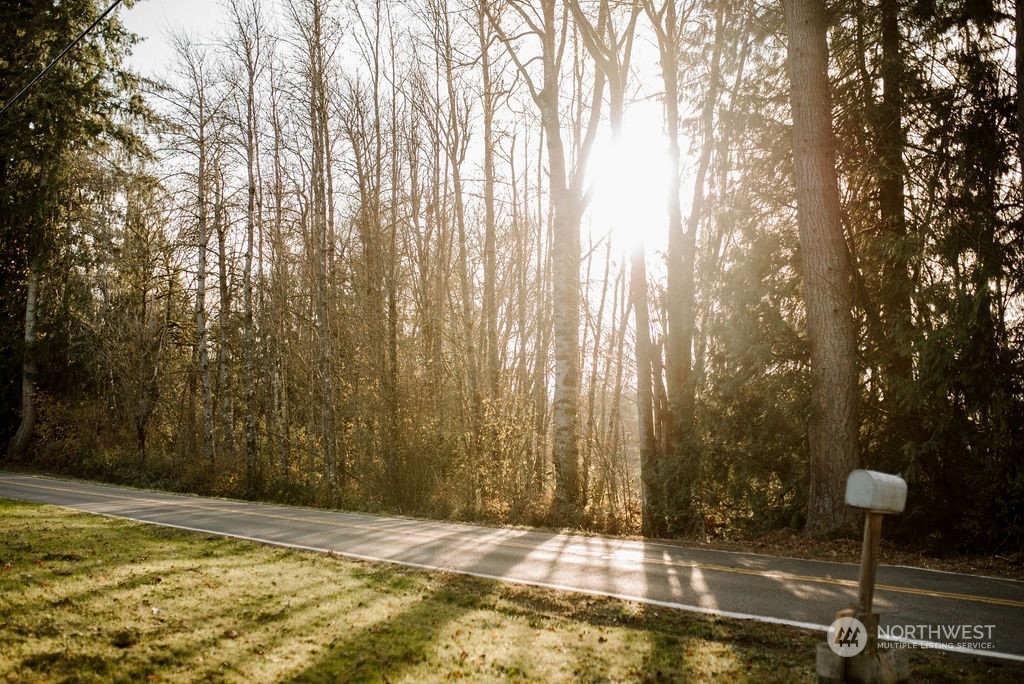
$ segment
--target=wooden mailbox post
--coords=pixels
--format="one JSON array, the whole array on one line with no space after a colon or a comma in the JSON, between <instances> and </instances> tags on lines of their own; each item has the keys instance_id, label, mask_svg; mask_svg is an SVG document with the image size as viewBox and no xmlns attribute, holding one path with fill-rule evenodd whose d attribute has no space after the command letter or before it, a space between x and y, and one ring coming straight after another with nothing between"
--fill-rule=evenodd
<instances>
[{"instance_id":1,"label":"wooden mailbox post","mask_svg":"<svg viewBox=\"0 0 1024 684\"><path fill-rule=\"evenodd\" d=\"M876 570L881 536L882 515L902 513L905 507L907 491L906 482L898 476L867 470L855 470L848 475L845 497L846 505L865 510L866 514L865 519L861 567L860 570L858 603L859 613L866 616L871 614ZM872 627L868 627L877 636L877 619Z\"/></svg>"},{"instance_id":2,"label":"wooden mailbox post","mask_svg":"<svg viewBox=\"0 0 1024 684\"><path fill-rule=\"evenodd\" d=\"M828 644L819 644L817 659L818 682L852 682L872 684L902 682L909 678L909 665L904 651L886 651L883 655L877 648L879 616L872 609L883 516L901 513L905 508L907 492L906 482L898 476L867 470L855 470L848 476L845 497L846 504L865 511L862 557L860 569L857 607L841 611L837 615L837 624L842 624L839 618L856 618L867 633L866 643L860 642L862 650L846 657L834 653Z\"/></svg>"}]
</instances>

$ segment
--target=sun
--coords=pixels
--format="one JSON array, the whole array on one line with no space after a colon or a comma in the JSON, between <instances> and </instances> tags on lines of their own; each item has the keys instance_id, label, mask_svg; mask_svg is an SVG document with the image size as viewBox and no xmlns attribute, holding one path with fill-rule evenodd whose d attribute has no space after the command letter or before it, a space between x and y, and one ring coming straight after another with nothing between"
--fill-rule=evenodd
<instances>
[{"instance_id":1,"label":"sun","mask_svg":"<svg viewBox=\"0 0 1024 684\"><path fill-rule=\"evenodd\" d=\"M596 141L590 162L594 195L585 218L592 239L596 242L607 237L617 246L628 249L641 243L649 254L666 250L668 232L667 199L671 169L667 138L663 131L661 109L656 102L644 102L631 107L625 115L619 141L613 141L610 134Z\"/></svg>"}]
</instances>

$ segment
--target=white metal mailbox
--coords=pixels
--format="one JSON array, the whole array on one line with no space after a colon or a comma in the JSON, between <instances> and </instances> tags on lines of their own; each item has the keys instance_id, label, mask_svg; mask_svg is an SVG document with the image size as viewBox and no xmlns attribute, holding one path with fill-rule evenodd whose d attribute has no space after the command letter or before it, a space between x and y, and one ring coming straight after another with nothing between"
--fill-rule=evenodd
<instances>
[{"instance_id":1,"label":"white metal mailbox","mask_svg":"<svg viewBox=\"0 0 1024 684\"><path fill-rule=\"evenodd\" d=\"M848 477L845 495L845 501L847 505L877 513L894 514L903 512L905 507L907 492L907 484L901 477L894 475L868 470L853 470Z\"/></svg>"}]
</instances>

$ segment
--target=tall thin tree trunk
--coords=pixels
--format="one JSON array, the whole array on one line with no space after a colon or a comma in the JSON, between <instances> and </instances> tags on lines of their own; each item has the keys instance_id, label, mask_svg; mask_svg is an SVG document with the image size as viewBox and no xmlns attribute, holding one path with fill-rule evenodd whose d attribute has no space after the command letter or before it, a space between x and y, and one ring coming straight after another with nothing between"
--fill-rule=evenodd
<instances>
[{"instance_id":1,"label":"tall thin tree trunk","mask_svg":"<svg viewBox=\"0 0 1024 684\"><path fill-rule=\"evenodd\" d=\"M198 260L195 316L197 333L196 346L201 393L201 413L204 456L209 465L213 466L215 462L214 427L208 345L208 334L206 322L206 289L208 234L206 207L205 169L202 160L204 155L201 151L199 215Z\"/></svg>"},{"instance_id":2,"label":"tall thin tree trunk","mask_svg":"<svg viewBox=\"0 0 1024 684\"><path fill-rule=\"evenodd\" d=\"M254 165L255 139L254 132L255 120L252 99L254 94L250 85L250 99L247 129L247 173L248 185L246 217L246 247L243 274L243 305L245 385L245 452L246 486L250 493L255 493L258 488L258 479L256 453L256 403L254 357L255 334L254 330L252 271L255 233L257 188Z\"/></svg>"},{"instance_id":3,"label":"tall thin tree trunk","mask_svg":"<svg viewBox=\"0 0 1024 684\"><path fill-rule=\"evenodd\" d=\"M465 356L466 403L468 407L468 447L471 459L477 460L480 453L482 414L482 395L480 386L477 337L474 327L474 293L469 261L470 250L462 167L466 151L465 124L468 114L461 111L455 73L456 66L452 32L445 4L438 7L439 13L435 36L443 81L447 97L445 145L451 177L457 246L457 260L462 326L462 345ZM484 497L486 487L483 469L478 469L476 492L478 498Z\"/></svg>"},{"instance_id":4,"label":"tall thin tree trunk","mask_svg":"<svg viewBox=\"0 0 1024 684\"><path fill-rule=\"evenodd\" d=\"M212 468L215 462L214 424L208 349L208 334L206 320L206 296L207 254L209 238L208 214L209 166L210 142L207 137L207 117L205 97L202 83L197 82L199 103L198 120L199 124L198 151L199 156L197 173L198 229L197 244L198 260L195 309L196 331L196 353L200 385L201 414L204 458Z\"/></svg>"},{"instance_id":5,"label":"tall thin tree trunk","mask_svg":"<svg viewBox=\"0 0 1024 684\"><path fill-rule=\"evenodd\" d=\"M218 164L215 168L216 177L215 183L214 225L217 235L218 261L218 289L220 304L218 320L218 353L219 391L223 452L232 460L235 452L234 441L234 405L230 333L231 303L231 290L228 277L227 224L223 174Z\"/></svg>"},{"instance_id":6,"label":"tall thin tree trunk","mask_svg":"<svg viewBox=\"0 0 1024 684\"><path fill-rule=\"evenodd\" d=\"M1017 144L1018 160L1021 176L1024 177L1024 0L1015 0L1015 58L1016 84L1017 128L1018 137ZM1024 189L1024 182L1020 185Z\"/></svg>"},{"instance_id":7,"label":"tall thin tree trunk","mask_svg":"<svg viewBox=\"0 0 1024 684\"><path fill-rule=\"evenodd\" d=\"M912 327L911 312L912 286L908 253L905 243L907 239L907 224L905 212L905 187L906 166L903 158L906 142L903 120L904 100L904 63L899 25L899 0L880 0L881 18L882 56L881 71L883 89L877 124L877 162L879 170L879 199L884 271L881 275L886 285L881 297L881 315L885 326L886 380L887 402L894 415L902 415L904 426L911 418L905 415L903 398L912 379L913 361L909 346L905 340Z\"/></svg>"},{"instance_id":8,"label":"tall thin tree trunk","mask_svg":"<svg viewBox=\"0 0 1024 684\"><path fill-rule=\"evenodd\" d=\"M679 52L680 21L675 1L667 0L659 10L650 0L646 0L644 7L654 27L658 42L663 87L666 130L669 142L670 183L667 202L668 219L668 241L664 391L667 397L654 419L665 451L662 477L666 479L663 491L666 499L644 510L659 511L659 521L644 521L644 528L656 535L675 533L702 534L703 523L695 508L694 494L701 467L693 441L693 430L696 385L693 374L694 360L693 350L696 325L696 300L695 295L697 232L703 218L706 179L714 146L714 122L720 84L721 60L725 38L725 3L716 3L715 28L710 58L708 83L701 111L701 150L694 176L690 215L684 224L681 203L682 179L681 172L682 156L679 139L681 134Z\"/></svg>"},{"instance_id":9,"label":"tall thin tree trunk","mask_svg":"<svg viewBox=\"0 0 1024 684\"><path fill-rule=\"evenodd\" d=\"M264 64L263 23L259 0L249 0L244 7L236 0L231 0L230 9L236 30L234 38L236 53L246 76L244 93L245 109L244 121L240 121L246 167L247 192L245 233L246 237L243 270L243 340L245 412L244 439L246 487L250 494L255 494L258 488L256 419L255 344L252 273L256 233L258 199L257 100L257 82ZM262 258L262 224L260 249Z\"/></svg>"},{"instance_id":10,"label":"tall thin tree trunk","mask_svg":"<svg viewBox=\"0 0 1024 684\"><path fill-rule=\"evenodd\" d=\"M323 469L329 501L334 502L338 493L334 425L334 384L331 371L332 351L329 316L329 285L331 237L330 183L329 74L329 50L325 24L328 19L325 4L320 0L307 0L308 17L296 17L304 40L308 94L308 122L311 148L310 153L309 238L312 278L312 312L316 361L314 373L315 388L319 396L314 400L319 412L315 428L323 458Z\"/></svg>"},{"instance_id":11,"label":"tall thin tree trunk","mask_svg":"<svg viewBox=\"0 0 1024 684\"><path fill-rule=\"evenodd\" d=\"M382 237L384 243L382 273L386 294L387 345L385 357L388 389L388 416L391 433L389 438L399 460L404 458L406 437L402 434L402 404L399 383L400 366L399 349L398 269L400 209L402 188L400 152L398 144L398 132L403 126L399 110L398 94L393 88L390 94L390 189L388 223L386 231ZM402 494L406 501L416 506L420 483L410 478L406 478L401 474L407 483ZM385 20L389 28L389 51L394 54L396 46L393 22ZM391 59L388 80L397 87L398 79L396 61ZM377 130L378 155L380 156L381 132ZM380 10L378 6L377 15L378 26L381 21ZM378 107L377 94L375 90L375 107ZM375 109L379 118L379 109Z\"/></svg>"},{"instance_id":12,"label":"tall thin tree trunk","mask_svg":"<svg viewBox=\"0 0 1024 684\"><path fill-rule=\"evenodd\" d=\"M498 310L496 288L497 271L496 260L497 251L495 193L496 178L494 155L495 140L493 128L496 105L489 47L491 38L486 19L486 4L491 0L481 0L477 20L478 37L481 54L481 74L483 89L483 160L484 182L484 262L483 267L484 281L483 316L485 328L486 352L486 373L488 392L493 400L499 392Z\"/></svg>"},{"instance_id":13,"label":"tall thin tree trunk","mask_svg":"<svg viewBox=\"0 0 1024 684\"><path fill-rule=\"evenodd\" d=\"M273 219L272 250L275 259L272 267L273 299L276 309L268 362L271 366L270 371L272 382L272 404L268 431L272 442L279 445L276 450L279 460L279 475L284 480L288 479L291 467L290 421L284 349L285 328L284 311L285 290L287 279L286 255L287 249L283 234L284 212L284 167L282 159L283 135L281 116L279 110L277 85L274 77L276 70L271 70L271 118L273 133Z\"/></svg>"},{"instance_id":14,"label":"tall thin tree trunk","mask_svg":"<svg viewBox=\"0 0 1024 684\"><path fill-rule=\"evenodd\" d=\"M36 388L38 369L36 354L36 330L39 289L41 278L41 257L37 254L31 258L28 275L24 324L24 353L22 368L21 414L18 429L8 445L6 456L8 460L17 461L23 458L30 443L36 420Z\"/></svg>"},{"instance_id":15,"label":"tall thin tree trunk","mask_svg":"<svg viewBox=\"0 0 1024 684\"><path fill-rule=\"evenodd\" d=\"M536 272L541 275L534 288L536 325L535 336L536 351L533 360L532 379L534 410L534 482L538 493L543 492L546 486L548 469L548 428L552 418L548 403L550 388L548 372L548 361L553 338L552 305L549 293L553 291L553 261L552 256L553 230L551 217L544 210L544 195L542 191L544 174L543 153L537 153L535 193L537 205L535 215ZM539 141L540 148L545 145L545 136L542 131ZM530 197L527 187L523 196Z\"/></svg>"},{"instance_id":16,"label":"tall thin tree trunk","mask_svg":"<svg viewBox=\"0 0 1024 684\"><path fill-rule=\"evenodd\" d=\"M841 219L828 71L827 25L824 3L820 0L784 0L793 123L794 174L811 362L811 413L809 426L810 484L806 532L816 536L837 529L852 519L844 502L845 478L857 466L858 396L856 333L852 311L853 293L850 267Z\"/></svg>"},{"instance_id":17,"label":"tall thin tree trunk","mask_svg":"<svg viewBox=\"0 0 1024 684\"><path fill-rule=\"evenodd\" d=\"M642 533L646 536L661 536L664 532L664 491L662 455L655 435L654 414L654 399L652 379L653 367L653 347L651 339L646 277L645 250L641 244L636 244L631 255L630 280L630 296L635 318L635 347L637 386L637 412L640 454Z\"/></svg>"},{"instance_id":18,"label":"tall thin tree trunk","mask_svg":"<svg viewBox=\"0 0 1024 684\"><path fill-rule=\"evenodd\" d=\"M561 50L557 40L560 22L555 13L555 1L547 0L542 3L544 32L542 36L543 86L536 96L547 145L551 203L553 215L551 256L552 270L552 329L554 348L554 381L552 411L552 444L556 478L554 503L556 518L571 522L582 513L580 481L580 425L579 416L581 361L579 333L580 329L581 286L580 280L581 250L580 228L584 204L582 175L594 130L578 131L581 142L575 172L570 171L564 146L559 102ZM599 70L594 88L591 124L594 110L600 111L604 80Z\"/></svg>"},{"instance_id":19,"label":"tall thin tree trunk","mask_svg":"<svg viewBox=\"0 0 1024 684\"><path fill-rule=\"evenodd\" d=\"M246 211L246 248L245 265L242 273L244 342L246 397L246 487L251 495L255 494L258 487L258 477L256 459L256 378L253 347L256 343L253 327L253 242L255 238L256 208L256 181L252 157L248 157L249 175L249 196Z\"/></svg>"}]
</instances>

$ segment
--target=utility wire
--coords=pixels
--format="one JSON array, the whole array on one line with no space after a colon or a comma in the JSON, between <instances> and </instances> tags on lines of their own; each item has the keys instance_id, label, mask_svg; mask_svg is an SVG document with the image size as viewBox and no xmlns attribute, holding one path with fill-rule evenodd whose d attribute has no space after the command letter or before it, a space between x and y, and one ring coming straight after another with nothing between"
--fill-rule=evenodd
<instances>
[{"instance_id":1,"label":"utility wire","mask_svg":"<svg viewBox=\"0 0 1024 684\"><path fill-rule=\"evenodd\" d=\"M55 58L38 74L11 100L0 109L0 116L4 115L8 109L16 103L39 81L69 52L80 42L98 25L121 3L121 0L115 0L100 17L99 17Z\"/></svg>"}]
</instances>

